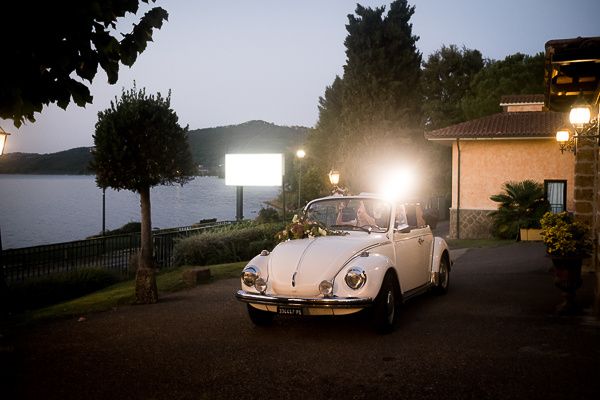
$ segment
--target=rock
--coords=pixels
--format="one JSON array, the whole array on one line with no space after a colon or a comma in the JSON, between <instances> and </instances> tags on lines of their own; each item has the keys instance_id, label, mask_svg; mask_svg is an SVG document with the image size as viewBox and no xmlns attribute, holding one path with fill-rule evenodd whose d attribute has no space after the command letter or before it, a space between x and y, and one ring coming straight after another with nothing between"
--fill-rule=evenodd
<instances>
[{"instance_id":1,"label":"rock","mask_svg":"<svg viewBox=\"0 0 600 400\"><path fill-rule=\"evenodd\" d=\"M182 279L184 283L187 287L193 287L200 283L207 283L211 280L211 275L210 268L206 267L197 267L193 268L190 268L183 271L182 275Z\"/></svg>"}]
</instances>

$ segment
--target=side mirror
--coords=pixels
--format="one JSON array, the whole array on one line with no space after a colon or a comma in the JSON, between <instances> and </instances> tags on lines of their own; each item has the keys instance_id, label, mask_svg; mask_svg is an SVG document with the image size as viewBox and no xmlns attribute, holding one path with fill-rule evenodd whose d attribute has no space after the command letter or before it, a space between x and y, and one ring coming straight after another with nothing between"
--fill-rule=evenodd
<instances>
[{"instance_id":1,"label":"side mirror","mask_svg":"<svg viewBox=\"0 0 600 400\"><path fill-rule=\"evenodd\" d=\"M395 228L395 232L396 231L400 233L410 233L412 229L411 228L410 226L403 226L401 227Z\"/></svg>"}]
</instances>

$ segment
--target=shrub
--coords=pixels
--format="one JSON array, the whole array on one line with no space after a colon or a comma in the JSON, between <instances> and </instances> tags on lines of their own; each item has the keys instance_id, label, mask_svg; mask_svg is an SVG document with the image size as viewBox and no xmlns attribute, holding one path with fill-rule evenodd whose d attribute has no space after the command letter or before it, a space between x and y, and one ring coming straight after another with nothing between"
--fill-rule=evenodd
<instances>
[{"instance_id":1,"label":"shrub","mask_svg":"<svg viewBox=\"0 0 600 400\"><path fill-rule=\"evenodd\" d=\"M272 223L279 222L281 218L277 210L271 207L266 207L268 208L261 208L255 220L256 223L259 224Z\"/></svg>"},{"instance_id":2,"label":"shrub","mask_svg":"<svg viewBox=\"0 0 600 400\"><path fill-rule=\"evenodd\" d=\"M246 222L203 233L179 240L174 246L174 264L178 266L185 265L208 265L250 260L263 249L271 250L276 244L275 235L281 228L281 224L264 224L258 225Z\"/></svg>"},{"instance_id":3,"label":"shrub","mask_svg":"<svg viewBox=\"0 0 600 400\"><path fill-rule=\"evenodd\" d=\"M506 182L503 186L503 193L491 196L490 199L499 203L498 210L490 213L493 220L493 232L494 236L504 239L514 239L518 237L520 228L540 228L540 219L549 209L549 204L544 197L544 189L542 184L531 180L526 180L519 182Z\"/></svg>"},{"instance_id":4,"label":"shrub","mask_svg":"<svg viewBox=\"0 0 600 400\"><path fill-rule=\"evenodd\" d=\"M105 236L115 235L119 235L133 233L137 233L141 232L141 223L132 221L125 224L119 228L112 230L105 230ZM88 238L95 238L102 237L102 233L88 237Z\"/></svg>"},{"instance_id":5,"label":"shrub","mask_svg":"<svg viewBox=\"0 0 600 400\"><path fill-rule=\"evenodd\" d=\"M9 308L12 311L21 311L33 309L61 302L82 296L109 286L119 281L119 277L113 272L104 269L94 268L86 268L67 272L54 274L46 277L20 283L11 284L7 288L7 293Z\"/></svg>"},{"instance_id":6,"label":"shrub","mask_svg":"<svg viewBox=\"0 0 600 400\"><path fill-rule=\"evenodd\" d=\"M547 212L541 220L543 241L546 246L547 253L552 256L560 256L564 257L581 256L581 257L589 255L592 247L589 238L589 227L579 221L575 221L574 216L567 212L563 212L555 214Z\"/></svg>"}]
</instances>

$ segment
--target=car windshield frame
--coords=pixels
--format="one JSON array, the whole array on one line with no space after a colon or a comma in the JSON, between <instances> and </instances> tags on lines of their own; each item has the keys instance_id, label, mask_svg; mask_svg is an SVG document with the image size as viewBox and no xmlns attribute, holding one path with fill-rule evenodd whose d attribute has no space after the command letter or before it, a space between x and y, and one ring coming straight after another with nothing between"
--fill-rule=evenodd
<instances>
[{"instance_id":1,"label":"car windshield frame","mask_svg":"<svg viewBox=\"0 0 600 400\"><path fill-rule=\"evenodd\" d=\"M309 203L304 210L307 220L317 221L328 229L335 230L356 231L377 232L382 233L387 232L390 228L393 208L391 202L382 198L358 196L342 196L338 197L331 197L315 200Z\"/></svg>"}]
</instances>

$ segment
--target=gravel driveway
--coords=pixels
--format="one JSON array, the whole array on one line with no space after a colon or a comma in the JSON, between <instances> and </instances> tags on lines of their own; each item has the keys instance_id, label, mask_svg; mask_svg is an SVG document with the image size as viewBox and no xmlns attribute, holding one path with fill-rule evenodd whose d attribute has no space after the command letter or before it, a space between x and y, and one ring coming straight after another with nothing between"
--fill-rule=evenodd
<instances>
[{"instance_id":1,"label":"gravel driveway","mask_svg":"<svg viewBox=\"0 0 600 400\"><path fill-rule=\"evenodd\" d=\"M498 248L469 250L457 260L452 271L450 292L445 296L426 295L405 305L397 329L389 335L376 335L364 316L296 318L278 318L270 328L256 328L247 318L245 305L237 302L233 295L239 284L237 279L219 281L162 297L158 304L147 306L127 306L108 312L88 315L86 321L67 320L43 324L20 333L0 354L12 358L10 372L2 375L8 382L9 398L48 399L432 399L600 399L600 324L590 316L558 317L552 313L560 299L558 290L553 287L549 261L543 257L543 245L534 243L519 243ZM578 297L585 304L591 303L592 281L588 275Z\"/></svg>"}]
</instances>

